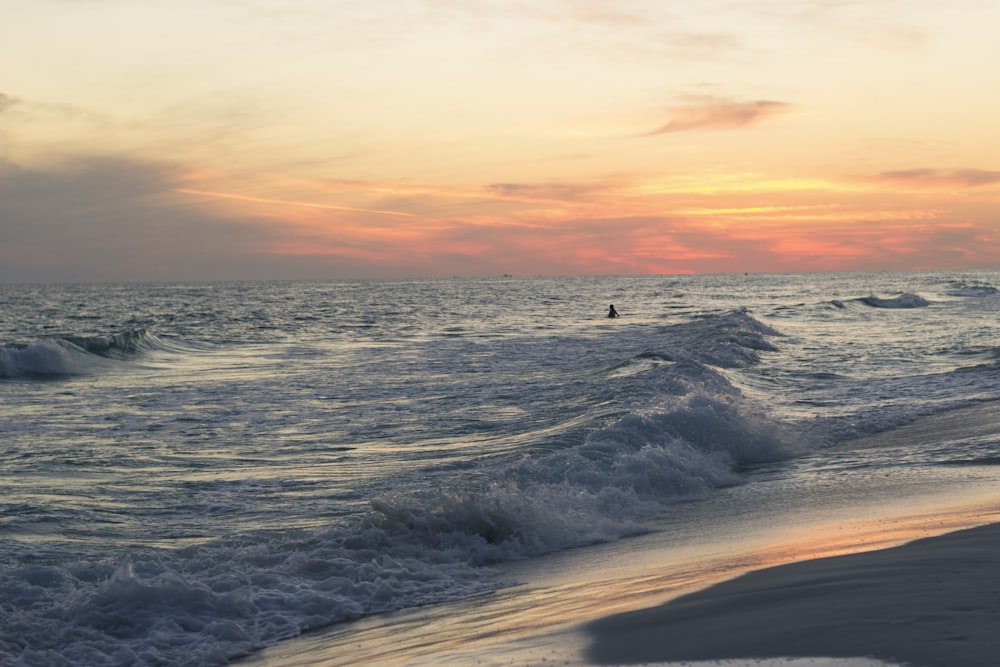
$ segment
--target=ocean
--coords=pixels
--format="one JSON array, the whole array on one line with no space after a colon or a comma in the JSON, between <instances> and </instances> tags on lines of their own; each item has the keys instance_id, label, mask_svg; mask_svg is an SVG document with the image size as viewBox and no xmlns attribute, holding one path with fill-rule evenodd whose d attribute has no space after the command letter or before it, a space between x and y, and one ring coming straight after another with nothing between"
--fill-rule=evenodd
<instances>
[{"instance_id":1,"label":"ocean","mask_svg":"<svg viewBox=\"0 0 1000 667\"><path fill-rule=\"evenodd\" d=\"M0 285L0 665L225 665L310 632L402 610L446 608L437 604L488 598L519 584L517 573L553 554L584 554L600 546L640 543L644 536L722 533L750 515L777 524L809 512L843 512L885 496L937 503L968 488L993 488L1000 477L1000 433L993 424L920 431L912 426L981 406L987 415L1000 394L1000 271L503 278L396 281ZM885 446L851 449L851 443L883 437ZM621 317L605 317L612 303Z\"/></svg>"}]
</instances>

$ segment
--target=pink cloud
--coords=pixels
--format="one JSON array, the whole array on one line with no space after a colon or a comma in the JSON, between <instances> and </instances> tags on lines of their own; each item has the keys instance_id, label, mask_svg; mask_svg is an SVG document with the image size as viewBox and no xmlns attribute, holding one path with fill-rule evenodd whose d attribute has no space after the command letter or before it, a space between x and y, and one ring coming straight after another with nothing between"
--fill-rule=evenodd
<instances>
[{"instance_id":1,"label":"pink cloud","mask_svg":"<svg viewBox=\"0 0 1000 667\"><path fill-rule=\"evenodd\" d=\"M741 102L713 97L696 98L692 104L669 108L672 117L667 123L655 130L642 136L652 136L670 133L700 130L732 129L754 124L776 116L788 113L792 108L790 104L778 101L764 100Z\"/></svg>"}]
</instances>

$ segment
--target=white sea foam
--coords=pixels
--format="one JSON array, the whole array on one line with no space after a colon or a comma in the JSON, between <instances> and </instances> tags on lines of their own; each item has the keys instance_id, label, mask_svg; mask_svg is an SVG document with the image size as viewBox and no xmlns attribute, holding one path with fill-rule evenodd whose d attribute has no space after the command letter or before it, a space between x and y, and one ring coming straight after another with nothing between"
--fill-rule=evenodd
<instances>
[{"instance_id":1,"label":"white sea foam","mask_svg":"<svg viewBox=\"0 0 1000 667\"><path fill-rule=\"evenodd\" d=\"M57 565L22 565L0 571L0 592L5 608L0 637L0 665L64 664L112 665L119 664L222 664L257 647L316 628L369 613L467 596L495 589L500 583L447 553L404 540L394 544L391 534L370 526L349 531L337 530L296 537L276 535L233 543L224 542L175 553L152 553L118 564L89 560L70 561Z\"/></svg>"}]
</instances>

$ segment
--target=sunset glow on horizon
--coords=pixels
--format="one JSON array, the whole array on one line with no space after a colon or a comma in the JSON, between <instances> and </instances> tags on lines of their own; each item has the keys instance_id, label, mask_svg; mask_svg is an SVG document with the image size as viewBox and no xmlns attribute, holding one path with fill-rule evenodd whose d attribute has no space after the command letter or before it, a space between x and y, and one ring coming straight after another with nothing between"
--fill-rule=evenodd
<instances>
[{"instance_id":1,"label":"sunset glow on horizon","mask_svg":"<svg viewBox=\"0 0 1000 667\"><path fill-rule=\"evenodd\" d=\"M39 0L7 6L0 32L0 58L11 64L0 84L0 282L335 278L1000 268L1000 147L993 28L1000 23L1000 5L982 0L835 3L826 0L681 3L628 0L617 3L557 1L541 5L501 0L395 0L387 3L188 0L153 2Z\"/></svg>"}]
</instances>

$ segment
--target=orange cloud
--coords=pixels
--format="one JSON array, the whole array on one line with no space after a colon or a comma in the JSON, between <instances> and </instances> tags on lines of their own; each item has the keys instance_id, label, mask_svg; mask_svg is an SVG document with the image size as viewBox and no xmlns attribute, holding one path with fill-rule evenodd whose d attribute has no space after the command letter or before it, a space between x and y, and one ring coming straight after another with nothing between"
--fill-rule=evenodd
<instances>
[{"instance_id":1,"label":"orange cloud","mask_svg":"<svg viewBox=\"0 0 1000 667\"><path fill-rule=\"evenodd\" d=\"M748 102L741 102L713 97L695 98L695 104L674 107L670 108L671 118L668 122L659 128L642 136L652 136L669 133L702 130L732 129L747 126L791 111L792 106L787 103L777 101L763 100Z\"/></svg>"},{"instance_id":2,"label":"orange cloud","mask_svg":"<svg viewBox=\"0 0 1000 667\"><path fill-rule=\"evenodd\" d=\"M856 239L852 241L819 239L809 236L801 235L776 240L770 248L778 255L805 260L814 266L832 269L843 263L844 260L855 260L873 255L873 250L866 244L859 244Z\"/></svg>"},{"instance_id":3,"label":"orange cloud","mask_svg":"<svg viewBox=\"0 0 1000 667\"><path fill-rule=\"evenodd\" d=\"M298 181L277 177L226 185L219 174L190 174L185 184L174 191L194 195L228 215L270 219L279 230L269 245L271 254L308 265L371 266L370 273L393 276L474 274L683 273L745 271L852 270L985 264L987 244L974 239L988 233L983 223L972 224L946 206L926 201L914 208L912 195L860 187L857 181L786 180L756 176L726 180L713 175L711 187L702 187L692 175L649 180L619 176L604 180L496 183L464 186L366 181ZM970 219L984 218L986 213L969 212ZM245 188L240 195L225 189Z\"/></svg>"},{"instance_id":4,"label":"orange cloud","mask_svg":"<svg viewBox=\"0 0 1000 667\"><path fill-rule=\"evenodd\" d=\"M950 171L935 169L915 169L909 170L886 171L868 178L871 180L933 188L970 188L993 185L1000 182L1000 170L963 169Z\"/></svg>"},{"instance_id":5,"label":"orange cloud","mask_svg":"<svg viewBox=\"0 0 1000 667\"><path fill-rule=\"evenodd\" d=\"M322 203L258 197L245 195L208 191L186 188L174 188L175 192L222 199L227 199L266 204L276 204L286 206L292 206L370 213L385 215L407 217L416 217L416 214L400 211L369 209Z\"/></svg>"}]
</instances>

